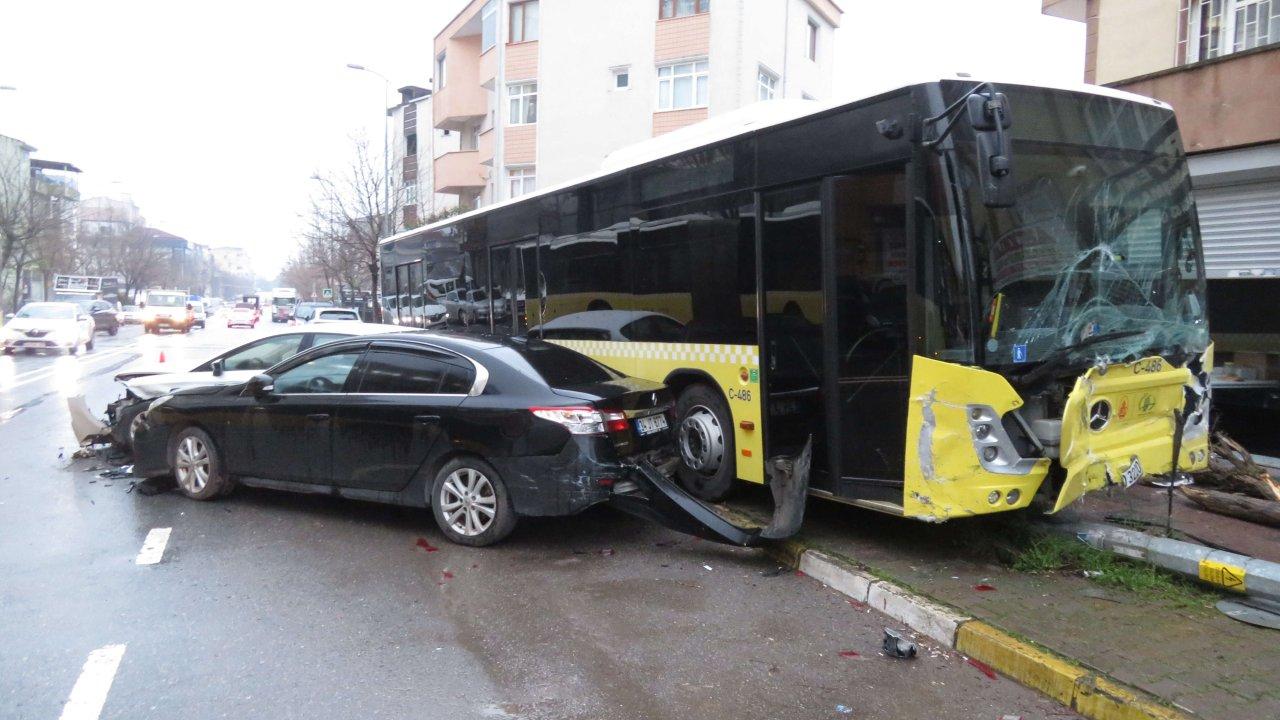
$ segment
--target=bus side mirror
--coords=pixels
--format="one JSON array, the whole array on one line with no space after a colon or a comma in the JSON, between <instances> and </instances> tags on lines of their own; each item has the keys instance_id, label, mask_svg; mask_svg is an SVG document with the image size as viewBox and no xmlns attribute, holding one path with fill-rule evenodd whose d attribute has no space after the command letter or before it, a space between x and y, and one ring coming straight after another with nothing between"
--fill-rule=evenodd
<instances>
[{"instance_id":1,"label":"bus side mirror","mask_svg":"<svg viewBox=\"0 0 1280 720\"><path fill-rule=\"evenodd\" d=\"M968 118L975 132L980 177L984 206L995 208L1005 208L1014 206L1014 188L1009 137L1006 131L1012 124L1008 99L1003 93L993 92L986 94L976 93L966 98Z\"/></svg>"},{"instance_id":2,"label":"bus side mirror","mask_svg":"<svg viewBox=\"0 0 1280 720\"><path fill-rule=\"evenodd\" d=\"M221 359L212 360L211 367L212 375L215 377L221 377L224 373L224 361Z\"/></svg>"}]
</instances>

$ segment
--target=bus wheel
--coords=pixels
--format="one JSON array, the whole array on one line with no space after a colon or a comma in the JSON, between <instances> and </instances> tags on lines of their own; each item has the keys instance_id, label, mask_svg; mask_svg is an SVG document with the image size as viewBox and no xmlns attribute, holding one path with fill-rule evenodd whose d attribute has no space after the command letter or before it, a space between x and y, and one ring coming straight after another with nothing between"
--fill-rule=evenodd
<instances>
[{"instance_id":1,"label":"bus wheel","mask_svg":"<svg viewBox=\"0 0 1280 720\"><path fill-rule=\"evenodd\" d=\"M678 438L681 460L678 472L681 482L689 492L704 500L717 501L725 499L729 494L736 476L734 440L731 417L725 402L717 391L705 385L695 384L684 390L677 403Z\"/></svg>"}]
</instances>

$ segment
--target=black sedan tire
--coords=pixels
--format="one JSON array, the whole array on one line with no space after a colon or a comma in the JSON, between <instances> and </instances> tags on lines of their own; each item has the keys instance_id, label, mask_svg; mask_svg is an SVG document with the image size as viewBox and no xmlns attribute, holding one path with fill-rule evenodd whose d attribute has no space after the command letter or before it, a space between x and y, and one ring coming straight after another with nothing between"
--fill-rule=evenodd
<instances>
[{"instance_id":1,"label":"black sedan tire","mask_svg":"<svg viewBox=\"0 0 1280 720\"><path fill-rule=\"evenodd\" d=\"M119 325L114 325L109 328L108 332L109 336L113 337L117 335L119 330Z\"/></svg>"},{"instance_id":2,"label":"black sedan tire","mask_svg":"<svg viewBox=\"0 0 1280 720\"><path fill-rule=\"evenodd\" d=\"M506 538L514 530L517 519L504 483L495 469L485 461L474 457L459 457L445 464L437 474L432 486L430 501L437 524L450 541L459 544L477 547L492 545Z\"/></svg>"},{"instance_id":3,"label":"black sedan tire","mask_svg":"<svg viewBox=\"0 0 1280 720\"><path fill-rule=\"evenodd\" d=\"M729 497L736 475L736 454L732 420L729 410L719 392L705 385L695 384L684 390L677 402L677 434L681 460L677 473L685 488L700 499L716 502Z\"/></svg>"},{"instance_id":4,"label":"black sedan tire","mask_svg":"<svg viewBox=\"0 0 1280 720\"><path fill-rule=\"evenodd\" d=\"M220 455L211 438L201 428L187 427L178 432L169 443L169 465L173 470L178 489L186 496L196 500L211 500L229 491L231 483L224 470Z\"/></svg>"}]
</instances>

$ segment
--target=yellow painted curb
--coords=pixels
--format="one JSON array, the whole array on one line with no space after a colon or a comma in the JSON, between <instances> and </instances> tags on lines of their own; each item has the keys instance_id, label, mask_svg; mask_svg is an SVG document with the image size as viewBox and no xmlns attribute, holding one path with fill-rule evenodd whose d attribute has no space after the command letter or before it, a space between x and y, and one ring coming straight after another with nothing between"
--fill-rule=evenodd
<instances>
[{"instance_id":1,"label":"yellow painted curb","mask_svg":"<svg viewBox=\"0 0 1280 720\"><path fill-rule=\"evenodd\" d=\"M1037 690L1070 707L1077 681L1088 674L1085 670L1012 637L1006 633L978 620L970 620L960 627L957 634L956 650L984 663L1001 673L1020 683Z\"/></svg>"},{"instance_id":2,"label":"yellow painted curb","mask_svg":"<svg viewBox=\"0 0 1280 720\"><path fill-rule=\"evenodd\" d=\"M1130 689L1014 637L981 621L971 620L960 627L957 636L956 649L1014 680L1039 691L1093 720L1190 720L1190 716L1152 701Z\"/></svg>"},{"instance_id":3,"label":"yellow painted curb","mask_svg":"<svg viewBox=\"0 0 1280 720\"><path fill-rule=\"evenodd\" d=\"M1077 683L1073 707L1078 713L1097 720L1190 720L1190 716L1171 708L1156 703L1138 695L1133 691L1103 677L1091 675L1082 679Z\"/></svg>"}]
</instances>

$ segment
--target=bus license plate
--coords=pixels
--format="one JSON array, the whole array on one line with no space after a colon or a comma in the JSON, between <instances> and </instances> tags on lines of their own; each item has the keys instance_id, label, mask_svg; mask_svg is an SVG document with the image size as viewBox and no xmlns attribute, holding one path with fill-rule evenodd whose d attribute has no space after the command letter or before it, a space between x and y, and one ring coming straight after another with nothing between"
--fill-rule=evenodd
<instances>
[{"instance_id":1,"label":"bus license plate","mask_svg":"<svg viewBox=\"0 0 1280 720\"><path fill-rule=\"evenodd\" d=\"M1131 462L1128 468L1123 471L1122 476L1123 483L1125 488L1129 488L1139 480L1143 475L1143 470L1139 458L1134 457Z\"/></svg>"},{"instance_id":2,"label":"bus license plate","mask_svg":"<svg viewBox=\"0 0 1280 720\"><path fill-rule=\"evenodd\" d=\"M635 421L637 432L640 436L645 436L666 430L668 425L665 415L659 414L647 417L639 418Z\"/></svg>"}]
</instances>

